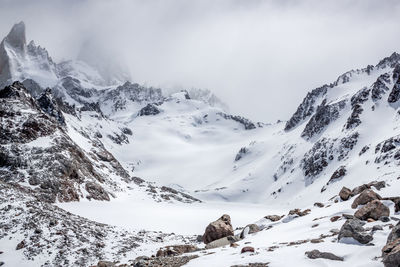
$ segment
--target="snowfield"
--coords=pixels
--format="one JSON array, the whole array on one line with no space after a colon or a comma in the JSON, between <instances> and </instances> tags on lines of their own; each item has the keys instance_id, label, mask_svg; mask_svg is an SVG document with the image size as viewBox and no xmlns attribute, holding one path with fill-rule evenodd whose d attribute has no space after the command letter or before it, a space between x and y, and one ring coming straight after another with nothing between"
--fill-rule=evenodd
<instances>
[{"instance_id":1,"label":"snowfield","mask_svg":"<svg viewBox=\"0 0 400 267\"><path fill-rule=\"evenodd\" d=\"M381 253L391 233L400 219L400 171L400 54L394 53L373 66L344 73L335 81L310 91L289 120L272 123L255 122L237 115L228 113L226 105L208 90L185 90L164 95L162 90L108 77L104 79L99 72L83 62L76 61L53 62L45 49L32 43L26 44L24 23L18 23L0 44L0 85L8 85L0 93L0 266L91 266L104 259L137 267L144 255L147 261L187 260L183 262L161 266L271 266L382 266L387 263L387 252ZM199 239L210 222L217 220L224 214L230 215L236 240L209 248ZM196 250L169 257L156 256L160 248L171 245L196 245ZM340 238L345 224L356 221L362 225L356 234L372 236L370 240L361 244L356 236ZM359 221L353 218L354 213L369 207L374 201L382 204L378 218L371 213ZM312 259L304 253L316 249L334 254L342 260ZM354 209L352 202L362 196L365 201ZM258 230L249 234L249 224L256 224ZM251 246L255 252L240 252L246 246ZM268 215L279 215L273 221Z\"/></svg>"}]
</instances>

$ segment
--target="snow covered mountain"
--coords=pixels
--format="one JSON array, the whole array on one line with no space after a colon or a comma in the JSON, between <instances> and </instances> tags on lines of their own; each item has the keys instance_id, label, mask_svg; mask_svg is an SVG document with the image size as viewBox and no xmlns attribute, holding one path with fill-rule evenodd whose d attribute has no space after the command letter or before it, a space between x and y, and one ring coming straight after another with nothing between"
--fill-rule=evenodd
<instances>
[{"instance_id":1,"label":"snow covered mountain","mask_svg":"<svg viewBox=\"0 0 400 267\"><path fill-rule=\"evenodd\" d=\"M40 265L89 265L103 258L126 261L129 257L152 254L159 247L179 242L199 245L195 238L211 219L228 211L236 224L256 223L263 231L247 239L259 247L253 258L244 257L233 247L225 249L216 248L215 254L195 253L199 259L190 258L189 266L238 266L256 261L271 262L271 266L285 266L288 254L305 266L309 266L303 251L327 240L337 243L325 246L340 254L348 250L345 263L361 266L382 266L372 257L379 257L390 225L381 225L376 217L371 226L385 227L374 238L375 248L344 245L332 227L340 227L352 209L348 200L337 194L347 188L355 188L349 195L350 199L363 191L357 187L378 191L393 216L390 220L398 220L399 198L396 194L399 185L400 143L400 55L395 53L374 65L344 73L336 81L311 90L288 121L270 124L251 121L243 117L229 114L226 105L208 90L192 89L165 95L162 89L143 86L125 79L125 73L104 73L81 61L54 62L47 51L33 42L26 44L25 26L22 22L15 25L0 44L0 166L0 225L9 231L0 231L0 247L11 264L27 265L27 259L33 259ZM72 245L62 253L54 249L49 240L55 235L59 235ZM53 231L47 220L34 221L32 215L61 222L64 227ZM90 233L86 241L82 236L78 224L84 224L83 230ZM289 215L264 218L266 212L285 215L290 209ZM23 214L23 220L13 221L9 215ZM13 250L23 242L24 256ZM237 229L234 233L244 237L250 233ZM164 225L154 222L161 212ZM36 205L46 208L46 212L31 207ZM69 210L74 214L68 223ZM31 222L28 226L23 224L24 219ZM56 241L57 247L62 246L62 241ZM156 229L165 233L148 232ZM177 235L166 235L173 230ZM276 253L274 258L267 251Z\"/></svg>"}]
</instances>

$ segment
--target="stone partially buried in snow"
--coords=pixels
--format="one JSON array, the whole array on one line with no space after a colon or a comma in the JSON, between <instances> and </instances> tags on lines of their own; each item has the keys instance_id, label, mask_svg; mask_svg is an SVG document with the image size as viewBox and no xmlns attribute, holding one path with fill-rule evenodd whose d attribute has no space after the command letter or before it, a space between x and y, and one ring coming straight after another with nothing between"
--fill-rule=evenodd
<instances>
[{"instance_id":1,"label":"stone partially buried in snow","mask_svg":"<svg viewBox=\"0 0 400 267\"><path fill-rule=\"evenodd\" d=\"M205 232L203 236L203 241L206 245L207 244L215 240L225 237L234 235L233 228L232 228L230 216L226 214L222 215L219 219L215 221L210 223L206 228Z\"/></svg>"},{"instance_id":2,"label":"stone partially buried in snow","mask_svg":"<svg viewBox=\"0 0 400 267\"><path fill-rule=\"evenodd\" d=\"M255 224L250 224L246 226L242 231L240 235L240 238L244 238L249 234L251 234L259 232L260 230L259 226Z\"/></svg>"},{"instance_id":3,"label":"stone partially buried in snow","mask_svg":"<svg viewBox=\"0 0 400 267\"><path fill-rule=\"evenodd\" d=\"M339 233L338 237L338 241L344 243L348 243L348 238L353 239L357 241L362 244L366 244L373 240L373 238L371 234L367 233L366 232L363 226L365 223L358 219L348 219L343 225L340 230Z\"/></svg>"},{"instance_id":4,"label":"stone partially buried in snow","mask_svg":"<svg viewBox=\"0 0 400 267\"><path fill-rule=\"evenodd\" d=\"M366 220L370 219L377 220L381 217L384 216L389 216L390 212L389 208L383 204L383 203L378 200L373 200L366 205L357 210L356 213L353 215L357 218L362 220Z\"/></svg>"},{"instance_id":5,"label":"stone partially buried in snow","mask_svg":"<svg viewBox=\"0 0 400 267\"><path fill-rule=\"evenodd\" d=\"M342 257L336 256L335 254L328 252L322 252L318 250L311 250L313 251L309 251L305 252L308 258L312 259L316 259L320 258L332 260L338 261L342 261L345 259Z\"/></svg>"}]
</instances>

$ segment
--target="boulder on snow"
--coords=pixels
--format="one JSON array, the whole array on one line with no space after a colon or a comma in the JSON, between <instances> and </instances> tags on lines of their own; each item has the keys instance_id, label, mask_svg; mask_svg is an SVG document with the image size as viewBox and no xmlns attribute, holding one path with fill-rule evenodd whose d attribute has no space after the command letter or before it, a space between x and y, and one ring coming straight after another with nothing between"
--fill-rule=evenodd
<instances>
[{"instance_id":1,"label":"boulder on snow","mask_svg":"<svg viewBox=\"0 0 400 267\"><path fill-rule=\"evenodd\" d=\"M255 250L254 247L248 246L244 247L243 247L241 251L241 253L252 252L256 251Z\"/></svg>"},{"instance_id":2,"label":"boulder on snow","mask_svg":"<svg viewBox=\"0 0 400 267\"><path fill-rule=\"evenodd\" d=\"M358 210L356 212L354 215L356 218L363 220L368 220L370 217L374 220L378 220L380 217L385 216L389 216L390 212L389 208L382 203L378 200L373 200L366 205L362 207Z\"/></svg>"},{"instance_id":3,"label":"boulder on snow","mask_svg":"<svg viewBox=\"0 0 400 267\"><path fill-rule=\"evenodd\" d=\"M320 202L316 202L315 204L314 202L314 206L321 208L323 208L325 205L324 204Z\"/></svg>"},{"instance_id":4,"label":"boulder on snow","mask_svg":"<svg viewBox=\"0 0 400 267\"><path fill-rule=\"evenodd\" d=\"M225 237L234 235L233 228L232 228L230 216L226 214L224 214L217 220L213 222L212 222L206 227L205 232L203 235L203 241L206 245L207 244L215 240Z\"/></svg>"},{"instance_id":5,"label":"boulder on snow","mask_svg":"<svg viewBox=\"0 0 400 267\"><path fill-rule=\"evenodd\" d=\"M345 201L349 199L352 195L352 191L348 188L346 187L342 187L341 192L340 190L339 195L341 199L341 200Z\"/></svg>"},{"instance_id":6,"label":"boulder on snow","mask_svg":"<svg viewBox=\"0 0 400 267\"><path fill-rule=\"evenodd\" d=\"M381 200L382 198L380 195L369 189L366 189L354 200L351 206L354 209L358 207L360 205L364 205L374 200Z\"/></svg>"},{"instance_id":7,"label":"boulder on snow","mask_svg":"<svg viewBox=\"0 0 400 267\"><path fill-rule=\"evenodd\" d=\"M305 252L308 258L312 259L316 259L321 258L326 259L339 261L343 261L345 259L342 257L336 256L335 254L328 252L322 252L318 250L311 250L313 251L309 251Z\"/></svg>"},{"instance_id":8,"label":"boulder on snow","mask_svg":"<svg viewBox=\"0 0 400 267\"><path fill-rule=\"evenodd\" d=\"M347 243L347 238L351 238L357 241L362 244L366 244L373 240L373 238L371 234L366 233L366 231L363 226L366 223L356 218L354 219L349 219L344 223L339 232L338 239L339 242L342 242Z\"/></svg>"},{"instance_id":9,"label":"boulder on snow","mask_svg":"<svg viewBox=\"0 0 400 267\"><path fill-rule=\"evenodd\" d=\"M241 233L240 236L241 239L245 238L248 234L252 234L260 231L261 230L259 226L255 224L250 224L245 227L244 228Z\"/></svg>"},{"instance_id":10,"label":"boulder on snow","mask_svg":"<svg viewBox=\"0 0 400 267\"><path fill-rule=\"evenodd\" d=\"M391 232L388 237L386 245L383 247L382 252L382 261L385 267L396 267L400 266L400 221L397 225L392 228Z\"/></svg>"}]
</instances>

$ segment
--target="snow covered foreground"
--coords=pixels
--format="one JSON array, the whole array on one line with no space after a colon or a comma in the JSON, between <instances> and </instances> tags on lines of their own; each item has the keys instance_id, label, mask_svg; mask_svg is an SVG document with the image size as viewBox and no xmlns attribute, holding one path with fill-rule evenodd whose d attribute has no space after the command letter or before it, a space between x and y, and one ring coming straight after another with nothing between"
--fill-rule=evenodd
<instances>
[{"instance_id":1,"label":"snow covered foreground","mask_svg":"<svg viewBox=\"0 0 400 267\"><path fill-rule=\"evenodd\" d=\"M400 218L395 211L395 201L381 200L390 210L389 219L365 222L364 228L373 235L373 240L364 246L353 239L338 240L338 232L355 209L350 207L357 195L346 201L337 196L344 186L350 189L373 182L383 182L384 188L370 188L382 197L399 197L400 121L400 55L395 53L372 66L344 73L334 82L310 91L288 121L269 124L253 122L245 118L227 113L225 105L209 91L199 90L175 92L164 96L163 90L103 77L86 63L70 61L58 63L53 62L46 50L32 43L26 45L24 24L18 23L0 44L0 85L10 85L0 92L0 227L0 262L10 266L88 266L104 260L132 263L138 256L150 256L166 245L189 244L203 249L205 245L197 240L208 224L224 214L230 214L236 235L247 225L255 222L262 230L230 245L184 254L200 256L191 260L184 266L231 266L261 263L257 266L382 266L382 249L391 230ZM343 257L343 261L308 258L304 253L315 249ZM288 212L296 208L309 211L302 217ZM240 253L244 246L252 246L256 252ZM266 215L284 216L274 223Z\"/></svg>"}]
</instances>

